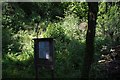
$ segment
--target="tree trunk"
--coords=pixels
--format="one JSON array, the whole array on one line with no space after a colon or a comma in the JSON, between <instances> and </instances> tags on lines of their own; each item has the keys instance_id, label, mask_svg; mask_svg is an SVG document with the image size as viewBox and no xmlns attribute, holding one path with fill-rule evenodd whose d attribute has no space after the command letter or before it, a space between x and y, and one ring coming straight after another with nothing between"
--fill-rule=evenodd
<instances>
[{"instance_id":1,"label":"tree trunk","mask_svg":"<svg viewBox=\"0 0 120 80\"><path fill-rule=\"evenodd\" d=\"M83 66L81 75L81 79L84 78L89 79L89 74L91 66L92 62L93 63L94 49L94 41L95 33L96 23L98 8L98 3L96 2L88 2L89 11L88 14L88 28L86 36L86 46L84 58Z\"/></svg>"}]
</instances>

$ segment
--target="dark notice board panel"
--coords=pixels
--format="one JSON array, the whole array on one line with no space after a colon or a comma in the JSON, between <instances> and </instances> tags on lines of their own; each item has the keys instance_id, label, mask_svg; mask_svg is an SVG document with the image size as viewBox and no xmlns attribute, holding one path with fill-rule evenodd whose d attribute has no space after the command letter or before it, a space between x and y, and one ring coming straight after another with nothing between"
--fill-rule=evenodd
<instances>
[{"instance_id":1,"label":"dark notice board panel","mask_svg":"<svg viewBox=\"0 0 120 80\"><path fill-rule=\"evenodd\" d=\"M54 50L53 43L53 38L37 38L33 39L34 41L34 56L35 64L46 65L52 65L54 62L54 53L53 48Z\"/></svg>"}]
</instances>

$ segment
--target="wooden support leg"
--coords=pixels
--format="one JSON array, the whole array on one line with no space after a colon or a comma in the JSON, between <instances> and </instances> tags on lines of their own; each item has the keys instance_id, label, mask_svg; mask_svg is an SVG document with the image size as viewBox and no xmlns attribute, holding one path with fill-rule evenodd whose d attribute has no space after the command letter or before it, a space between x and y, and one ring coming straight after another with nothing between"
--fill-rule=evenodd
<instances>
[{"instance_id":1,"label":"wooden support leg","mask_svg":"<svg viewBox=\"0 0 120 80\"><path fill-rule=\"evenodd\" d=\"M38 68L36 64L35 66L35 77L36 79L34 80L38 80L38 76L39 72L38 74Z\"/></svg>"},{"instance_id":2,"label":"wooden support leg","mask_svg":"<svg viewBox=\"0 0 120 80\"><path fill-rule=\"evenodd\" d=\"M52 64L51 70L51 74L52 80L54 80L54 66Z\"/></svg>"},{"instance_id":3,"label":"wooden support leg","mask_svg":"<svg viewBox=\"0 0 120 80\"><path fill-rule=\"evenodd\" d=\"M54 80L54 70L51 70L51 72L52 80Z\"/></svg>"}]
</instances>

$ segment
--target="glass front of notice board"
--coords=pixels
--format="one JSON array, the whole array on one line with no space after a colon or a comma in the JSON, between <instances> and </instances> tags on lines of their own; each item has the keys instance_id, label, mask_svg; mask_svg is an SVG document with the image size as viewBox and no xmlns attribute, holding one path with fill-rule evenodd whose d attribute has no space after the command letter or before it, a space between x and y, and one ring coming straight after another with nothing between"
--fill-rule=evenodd
<instances>
[{"instance_id":1,"label":"glass front of notice board","mask_svg":"<svg viewBox=\"0 0 120 80\"><path fill-rule=\"evenodd\" d=\"M49 41L40 41L39 44L39 58L45 59L49 59L50 55L49 44L50 46Z\"/></svg>"}]
</instances>

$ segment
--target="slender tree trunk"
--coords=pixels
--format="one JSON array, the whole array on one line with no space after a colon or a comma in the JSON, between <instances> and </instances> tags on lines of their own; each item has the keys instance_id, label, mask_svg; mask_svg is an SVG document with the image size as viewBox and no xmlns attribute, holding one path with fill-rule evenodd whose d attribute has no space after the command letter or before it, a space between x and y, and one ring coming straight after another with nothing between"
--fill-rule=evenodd
<instances>
[{"instance_id":1,"label":"slender tree trunk","mask_svg":"<svg viewBox=\"0 0 120 80\"><path fill-rule=\"evenodd\" d=\"M89 74L91 66L92 62L93 63L94 49L94 41L95 33L96 23L98 8L98 3L96 2L88 2L89 11L88 12L88 28L86 36L86 50L85 48L86 51L84 57L83 68L82 69L81 78L84 78L89 79Z\"/></svg>"}]
</instances>

